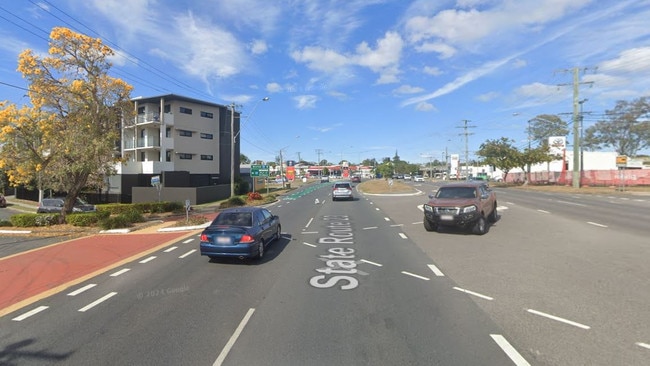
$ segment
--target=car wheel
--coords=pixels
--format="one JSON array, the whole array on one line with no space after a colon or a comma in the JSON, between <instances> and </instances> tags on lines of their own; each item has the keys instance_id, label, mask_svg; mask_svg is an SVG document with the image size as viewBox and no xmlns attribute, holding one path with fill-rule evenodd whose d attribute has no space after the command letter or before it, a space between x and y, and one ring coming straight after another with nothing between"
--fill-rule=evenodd
<instances>
[{"instance_id":1,"label":"car wheel","mask_svg":"<svg viewBox=\"0 0 650 366\"><path fill-rule=\"evenodd\" d=\"M492 223L495 223L497 220L497 204L495 203L492 211L489 215L488 217L488 221Z\"/></svg>"},{"instance_id":2,"label":"car wheel","mask_svg":"<svg viewBox=\"0 0 650 366\"><path fill-rule=\"evenodd\" d=\"M476 222L473 228L473 230L474 234L481 235L485 234L487 231L487 224L486 219L482 216L480 216L478 220Z\"/></svg>"},{"instance_id":3,"label":"car wheel","mask_svg":"<svg viewBox=\"0 0 650 366\"><path fill-rule=\"evenodd\" d=\"M281 226L279 225L278 224L276 233L275 238L276 239L274 240L279 241L281 237Z\"/></svg>"},{"instance_id":4,"label":"car wheel","mask_svg":"<svg viewBox=\"0 0 650 366\"><path fill-rule=\"evenodd\" d=\"M437 225L429 220L425 217L423 222L425 230L430 232L435 231L437 231Z\"/></svg>"},{"instance_id":5,"label":"car wheel","mask_svg":"<svg viewBox=\"0 0 650 366\"><path fill-rule=\"evenodd\" d=\"M256 259L260 260L263 258L264 254L264 241L262 240L259 245L258 248L258 252L256 258Z\"/></svg>"}]
</instances>

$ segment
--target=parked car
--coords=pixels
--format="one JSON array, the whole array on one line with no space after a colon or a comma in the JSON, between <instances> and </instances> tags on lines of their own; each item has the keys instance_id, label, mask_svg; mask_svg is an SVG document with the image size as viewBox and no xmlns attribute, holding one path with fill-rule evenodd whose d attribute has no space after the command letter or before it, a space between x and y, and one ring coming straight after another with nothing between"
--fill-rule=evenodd
<instances>
[{"instance_id":1,"label":"parked car","mask_svg":"<svg viewBox=\"0 0 650 366\"><path fill-rule=\"evenodd\" d=\"M335 201L340 199L353 200L352 188L353 187L350 182L338 182L333 185L332 196L332 200Z\"/></svg>"},{"instance_id":2,"label":"parked car","mask_svg":"<svg viewBox=\"0 0 650 366\"><path fill-rule=\"evenodd\" d=\"M7 207L7 202L5 197L3 196L5 195L0 194L0 207L5 208Z\"/></svg>"},{"instance_id":3,"label":"parked car","mask_svg":"<svg viewBox=\"0 0 650 366\"><path fill-rule=\"evenodd\" d=\"M467 182L447 184L439 188L435 195L430 195L428 203L424 204L424 228L428 231L436 231L440 226L470 227L475 234L482 235L488 231L488 222L497 222L497 199L496 195L485 182L477 181L467 181Z\"/></svg>"},{"instance_id":4,"label":"parked car","mask_svg":"<svg viewBox=\"0 0 650 366\"><path fill-rule=\"evenodd\" d=\"M64 207L65 197L53 197L49 198L44 198L38 205L37 209L37 213L60 213ZM72 210L73 213L90 212L96 212L96 206L88 203L80 198L76 198L76 200Z\"/></svg>"},{"instance_id":5,"label":"parked car","mask_svg":"<svg viewBox=\"0 0 650 366\"><path fill-rule=\"evenodd\" d=\"M279 217L263 207L238 207L223 210L217 216L200 235L200 252L202 256L207 256L211 259L222 257L249 258L262 259L266 248L271 242L281 239L281 225Z\"/></svg>"}]
</instances>

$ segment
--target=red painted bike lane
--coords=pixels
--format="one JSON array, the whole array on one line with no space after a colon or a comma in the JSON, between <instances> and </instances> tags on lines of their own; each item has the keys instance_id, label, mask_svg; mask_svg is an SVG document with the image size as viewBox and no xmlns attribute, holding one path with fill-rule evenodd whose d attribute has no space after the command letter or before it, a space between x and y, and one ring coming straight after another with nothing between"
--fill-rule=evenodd
<instances>
[{"instance_id":1,"label":"red painted bike lane","mask_svg":"<svg viewBox=\"0 0 650 366\"><path fill-rule=\"evenodd\" d=\"M182 237L192 235L186 231L147 234L101 235L90 236L56 244L0 259L0 317L48 296L61 291L92 276L99 274L154 251L171 243Z\"/></svg>"}]
</instances>

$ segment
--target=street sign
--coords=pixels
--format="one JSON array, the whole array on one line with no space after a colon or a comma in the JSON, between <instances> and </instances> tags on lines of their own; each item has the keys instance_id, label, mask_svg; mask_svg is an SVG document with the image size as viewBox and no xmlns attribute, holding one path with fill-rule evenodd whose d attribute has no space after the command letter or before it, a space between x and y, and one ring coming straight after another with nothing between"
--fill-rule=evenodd
<instances>
[{"instance_id":1,"label":"street sign","mask_svg":"<svg viewBox=\"0 0 650 366\"><path fill-rule=\"evenodd\" d=\"M251 165L251 171L250 173L251 177L268 177L269 175L269 166L267 165Z\"/></svg>"},{"instance_id":2,"label":"street sign","mask_svg":"<svg viewBox=\"0 0 650 366\"><path fill-rule=\"evenodd\" d=\"M160 176L158 175L151 177L151 185L154 186L160 185Z\"/></svg>"},{"instance_id":3,"label":"street sign","mask_svg":"<svg viewBox=\"0 0 650 366\"><path fill-rule=\"evenodd\" d=\"M627 165L628 157L624 155L620 155L616 157L616 166L620 168L624 168L628 166Z\"/></svg>"}]
</instances>

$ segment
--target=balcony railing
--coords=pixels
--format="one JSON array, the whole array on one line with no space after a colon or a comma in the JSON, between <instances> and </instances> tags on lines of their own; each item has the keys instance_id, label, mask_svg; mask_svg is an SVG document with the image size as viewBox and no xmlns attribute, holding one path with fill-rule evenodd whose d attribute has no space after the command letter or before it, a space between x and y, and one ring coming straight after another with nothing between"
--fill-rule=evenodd
<instances>
[{"instance_id":1,"label":"balcony railing","mask_svg":"<svg viewBox=\"0 0 650 366\"><path fill-rule=\"evenodd\" d=\"M138 138L136 145L133 140L126 140L124 143L124 149L147 148L159 148L161 147L160 143L160 139L157 137L149 137L145 138Z\"/></svg>"}]
</instances>

